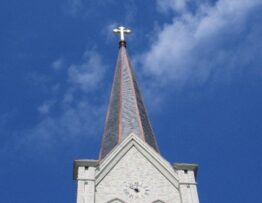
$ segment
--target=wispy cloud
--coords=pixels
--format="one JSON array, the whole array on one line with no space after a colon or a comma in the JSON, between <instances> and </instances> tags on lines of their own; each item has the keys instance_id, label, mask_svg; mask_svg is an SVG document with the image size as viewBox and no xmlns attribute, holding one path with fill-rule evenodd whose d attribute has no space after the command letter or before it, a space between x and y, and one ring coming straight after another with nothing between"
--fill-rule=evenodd
<instances>
[{"instance_id":1,"label":"wispy cloud","mask_svg":"<svg viewBox=\"0 0 262 203\"><path fill-rule=\"evenodd\" d=\"M41 147L41 149L48 149L66 144L75 142L79 143L83 140L86 140L87 138L91 138L97 135L97 129L100 129L100 124L103 117L101 112L104 112L104 105L96 105L90 104L87 100L85 101L81 100L74 105L65 105L62 109L62 113L58 115L54 116L47 116L38 123L34 128L27 132L26 143L32 146L37 146L37 148Z\"/></svg>"},{"instance_id":2,"label":"wispy cloud","mask_svg":"<svg viewBox=\"0 0 262 203\"><path fill-rule=\"evenodd\" d=\"M75 15L76 15L82 10L83 6L83 1L81 0L67 0L68 6L68 10L70 14L74 16Z\"/></svg>"},{"instance_id":3,"label":"wispy cloud","mask_svg":"<svg viewBox=\"0 0 262 203\"><path fill-rule=\"evenodd\" d=\"M63 4L65 11L69 14L74 17L91 17L92 19L93 15L94 15L99 13L99 9L103 8L109 4L111 4L115 2L111 0L95 1L76 0L66 0Z\"/></svg>"},{"instance_id":4,"label":"wispy cloud","mask_svg":"<svg viewBox=\"0 0 262 203\"><path fill-rule=\"evenodd\" d=\"M119 24L115 22L112 22L110 23L103 28L105 29L102 29L102 33L101 34L107 38L105 39L109 42L112 42L115 37L113 33L112 35L113 29L114 29L118 27L119 26L120 26Z\"/></svg>"},{"instance_id":5,"label":"wispy cloud","mask_svg":"<svg viewBox=\"0 0 262 203\"><path fill-rule=\"evenodd\" d=\"M48 100L50 101L46 101L38 107L38 111L42 114L48 114L49 113L51 108L55 103L55 101L53 100Z\"/></svg>"},{"instance_id":6,"label":"wispy cloud","mask_svg":"<svg viewBox=\"0 0 262 203\"><path fill-rule=\"evenodd\" d=\"M105 75L106 67L103 63L98 53L94 51L86 51L83 55L81 64L72 64L68 66L66 82L67 82L65 90L61 93L62 89L58 88L59 93L62 94L62 97L57 94L53 94L54 96L45 101L38 107L38 111L42 114L42 118L36 126L26 132L25 131L26 137L24 140L23 144L27 145L36 146L44 149L77 141L77 142L81 142L82 139L92 138L98 133L97 129L102 129L101 125L103 122L104 118L103 114L105 110L104 98L95 97L94 92L99 90L102 86L102 81ZM57 86L62 86L57 84L49 87L51 91L55 88L57 91Z\"/></svg>"},{"instance_id":7,"label":"wispy cloud","mask_svg":"<svg viewBox=\"0 0 262 203\"><path fill-rule=\"evenodd\" d=\"M174 11L179 12L185 11L187 7L187 3L191 0L157 0L158 9L162 12Z\"/></svg>"},{"instance_id":8,"label":"wispy cloud","mask_svg":"<svg viewBox=\"0 0 262 203\"><path fill-rule=\"evenodd\" d=\"M135 16L137 15L137 5L135 1L136 0L128 0L130 1L126 1L124 4L125 14L125 19L123 23L125 23L127 25L133 24L135 20Z\"/></svg>"},{"instance_id":9,"label":"wispy cloud","mask_svg":"<svg viewBox=\"0 0 262 203\"><path fill-rule=\"evenodd\" d=\"M52 62L51 67L55 69L56 70L58 70L62 68L64 64L64 59L63 58L60 58L56 59L56 60Z\"/></svg>"},{"instance_id":10,"label":"wispy cloud","mask_svg":"<svg viewBox=\"0 0 262 203\"><path fill-rule=\"evenodd\" d=\"M84 55L83 63L79 65L72 64L69 68L68 73L69 81L74 84L77 85L82 88L82 90L87 92L92 91L97 88L101 87L101 83L105 73L106 67L102 62L100 57L97 53L93 52L87 51Z\"/></svg>"},{"instance_id":11,"label":"wispy cloud","mask_svg":"<svg viewBox=\"0 0 262 203\"><path fill-rule=\"evenodd\" d=\"M188 1L176 0L166 0L162 1L158 1L159 8L173 11L173 22L162 26L158 33L155 41L149 50L139 57L145 74L155 80L159 86L171 85L174 87L180 88L189 84L201 84L212 79L217 80L219 78L223 79L232 77L234 72L244 69L251 68L261 60L262 47L260 41L262 31L261 26L261 17L251 21L253 15L262 11L262 2L258 0L218 0L214 5L209 5L205 3L199 4L193 13L190 9L186 9ZM177 9L181 12L179 15Z\"/></svg>"}]
</instances>

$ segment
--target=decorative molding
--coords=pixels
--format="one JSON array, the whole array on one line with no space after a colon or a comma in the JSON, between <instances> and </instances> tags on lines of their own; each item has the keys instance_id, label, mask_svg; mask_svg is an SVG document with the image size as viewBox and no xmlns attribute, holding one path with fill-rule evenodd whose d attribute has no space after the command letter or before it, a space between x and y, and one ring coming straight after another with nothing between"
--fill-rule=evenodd
<instances>
[{"instance_id":1,"label":"decorative molding","mask_svg":"<svg viewBox=\"0 0 262 203\"><path fill-rule=\"evenodd\" d=\"M99 167L97 168L96 181L96 185L98 185L102 180L122 158L132 147L136 147L137 150L153 165L167 178L167 180L177 188L178 188L178 176L176 172L168 162L164 159L151 147L135 134L131 133L126 139L106 156L100 163Z\"/></svg>"}]
</instances>

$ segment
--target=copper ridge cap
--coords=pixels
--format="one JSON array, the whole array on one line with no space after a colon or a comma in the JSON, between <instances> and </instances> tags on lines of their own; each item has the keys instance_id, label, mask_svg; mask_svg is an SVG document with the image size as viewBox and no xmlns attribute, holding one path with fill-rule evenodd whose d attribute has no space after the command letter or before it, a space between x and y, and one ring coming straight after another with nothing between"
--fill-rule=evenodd
<instances>
[{"instance_id":1,"label":"copper ridge cap","mask_svg":"<svg viewBox=\"0 0 262 203\"><path fill-rule=\"evenodd\" d=\"M119 41L119 48L124 47L126 47L126 43L127 45L126 41Z\"/></svg>"}]
</instances>

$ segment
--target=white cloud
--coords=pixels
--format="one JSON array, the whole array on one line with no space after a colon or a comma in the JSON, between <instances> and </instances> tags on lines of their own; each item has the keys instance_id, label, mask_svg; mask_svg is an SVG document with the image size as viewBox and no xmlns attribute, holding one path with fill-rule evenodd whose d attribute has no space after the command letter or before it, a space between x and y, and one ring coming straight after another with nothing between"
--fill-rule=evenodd
<instances>
[{"instance_id":1,"label":"white cloud","mask_svg":"<svg viewBox=\"0 0 262 203\"><path fill-rule=\"evenodd\" d=\"M173 10L179 12L186 10L187 6L187 4L189 0L157 0L158 9L163 12L168 12L166 11Z\"/></svg>"},{"instance_id":2,"label":"white cloud","mask_svg":"<svg viewBox=\"0 0 262 203\"><path fill-rule=\"evenodd\" d=\"M106 25L104 29L102 29L102 36L103 34L106 38L106 40L110 42L111 41L114 39L115 39L114 33L113 35L112 33L113 29L118 28L116 27L121 26L116 23L117 22L111 22L113 23L109 23L107 26Z\"/></svg>"},{"instance_id":3,"label":"white cloud","mask_svg":"<svg viewBox=\"0 0 262 203\"><path fill-rule=\"evenodd\" d=\"M51 65L53 69L54 68L56 70L58 70L62 68L64 64L64 62L63 58L58 58L57 60L53 61Z\"/></svg>"},{"instance_id":4,"label":"white cloud","mask_svg":"<svg viewBox=\"0 0 262 203\"><path fill-rule=\"evenodd\" d=\"M51 108L55 103L55 101L53 100L48 100L50 101L45 101L43 104L38 107L38 111L42 114L48 114Z\"/></svg>"},{"instance_id":5,"label":"white cloud","mask_svg":"<svg viewBox=\"0 0 262 203\"><path fill-rule=\"evenodd\" d=\"M188 84L197 83L201 84L224 71L224 75L229 75L234 70L255 60L253 56L252 50L254 51L259 48L252 42L260 39L255 38L259 31L259 22L253 22L249 25L246 25L246 20L252 13L252 11L262 5L262 2L257 0L249 1L251 0L219 0L215 5L208 5L204 3L198 6L196 12L192 13L184 8L183 11L178 17L174 12L173 22L169 24L165 24L158 34L156 39L149 50L143 54L140 60L144 69L145 74L154 78L159 85L172 85L176 87L180 87ZM170 0L159 3L167 9L168 5L172 7L176 10L185 6L187 1L173 1ZM253 31L245 27L254 25ZM248 45L249 53L246 49ZM177 7L175 2L180 5ZM250 36L254 36L253 40Z\"/></svg>"},{"instance_id":6,"label":"white cloud","mask_svg":"<svg viewBox=\"0 0 262 203\"><path fill-rule=\"evenodd\" d=\"M80 142L89 138L95 137L101 128L100 124L103 120L103 116L101 116L104 111L104 105L93 105L86 101L81 100L75 105L68 105L63 107L61 115L53 116L47 116L37 124L34 128L27 132L27 139L24 141L29 145L33 143L40 147L44 149L53 147L59 145L63 145L66 143Z\"/></svg>"},{"instance_id":7,"label":"white cloud","mask_svg":"<svg viewBox=\"0 0 262 203\"><path fill-rule=\"evenodd\" d=\"M70 66L68 71L69 81L78 85L83 89L81 90L88 92L100 87L101 85L102 79L103 79L106 67L102 62L100 56L96 53L87 51L84 55L84 61L81 65L76 65L74 64Z\"/></svg>"},{"instance_id":8,"label":"white cloud","mask_svg":"<svg viewBox=\"0 0 262 203\"><path fill-rule=\"evenodd\" d=\"M80 142L83 140L94 137L103 128L100 126L103 122L104 118L103 114L105 109L104 98L93 98L92 95L95 91L99 91L99 87L101 87L105 73L106 67L102 62L98 53L94 51L88 51L83 54L82 61L80 64L73 64L69 66L66 80L67 84L63 92L61 88L61 84L57 84L53 86L50 86L50 91L54 90L54 96L38 107L38 110L42 115L40 122L33 128L26 132L26 138L22 144L28 145L40 147L44 149L73 142Z\"/></svg>"}]
</instances>

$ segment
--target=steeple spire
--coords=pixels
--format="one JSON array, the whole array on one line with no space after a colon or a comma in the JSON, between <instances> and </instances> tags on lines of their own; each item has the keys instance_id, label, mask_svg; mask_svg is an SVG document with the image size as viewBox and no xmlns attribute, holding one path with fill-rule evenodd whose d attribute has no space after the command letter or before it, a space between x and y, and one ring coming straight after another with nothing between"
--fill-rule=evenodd
<instances>
[{"instance_id":1,"label":"steeple spire","mask_svg":"<svg viewBox=\"0 0 262 203\"><path fill-rule=\"evenodd\" d=\"M159 151L153 131L148 117L143 102L138 86L126 49L126 44L124 38L124 33L130 33L131 31L123 27L119 27L118 29L114 29L113 32L120 33L119 52L116 67L110 99L106 119L105 126L102 143L100 151L100 159L103 159L115 146L119 144L127 137L132 133L136 134L139 137L147 143L158 152Z\"/></svg>"}]
</instances>

